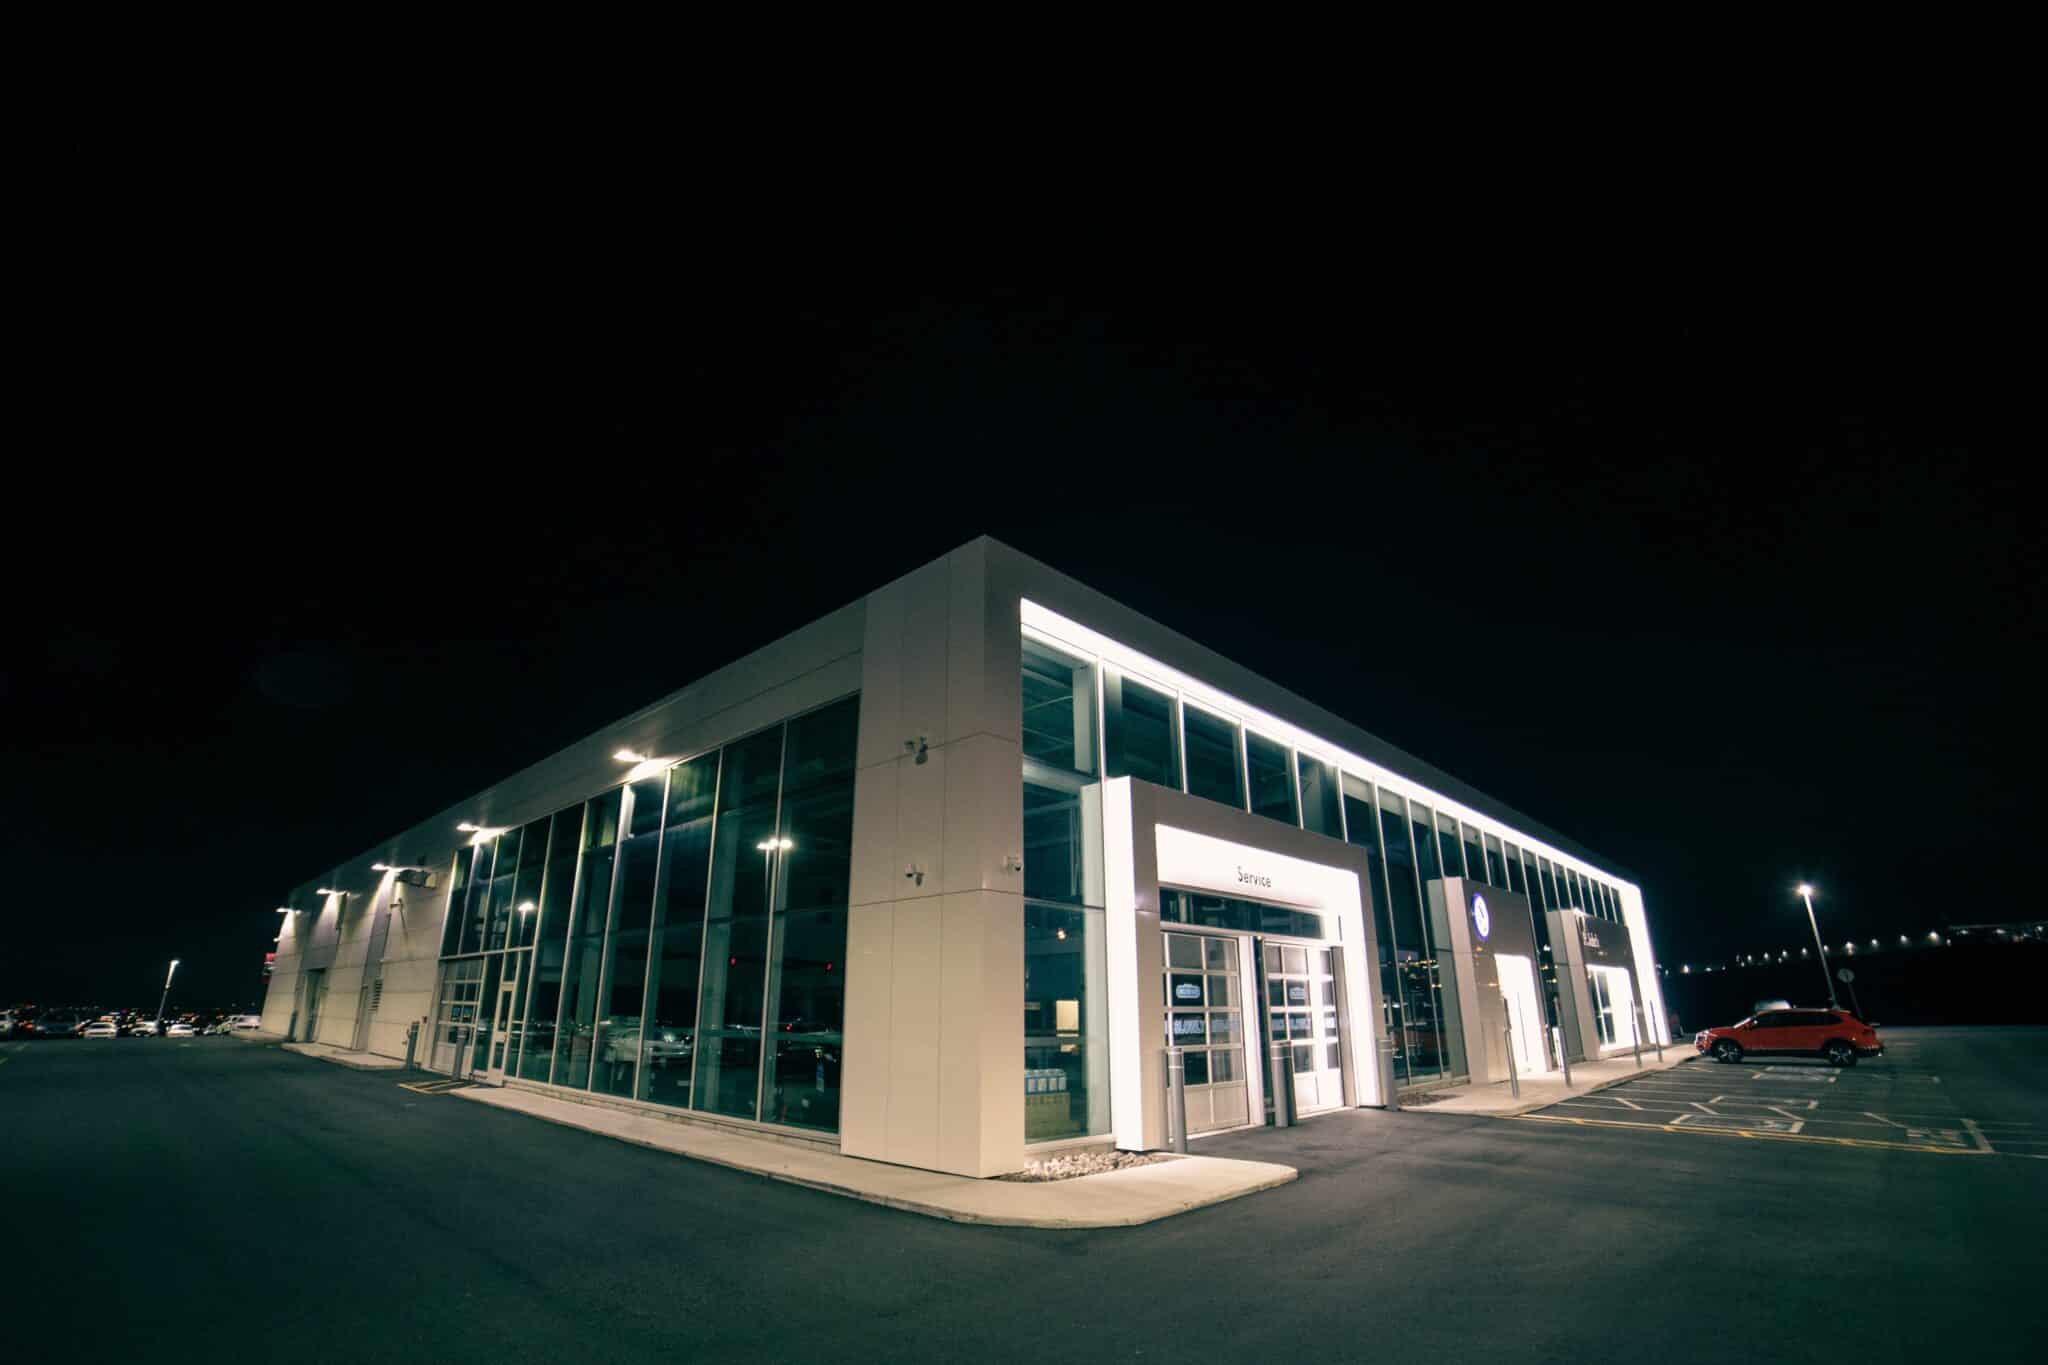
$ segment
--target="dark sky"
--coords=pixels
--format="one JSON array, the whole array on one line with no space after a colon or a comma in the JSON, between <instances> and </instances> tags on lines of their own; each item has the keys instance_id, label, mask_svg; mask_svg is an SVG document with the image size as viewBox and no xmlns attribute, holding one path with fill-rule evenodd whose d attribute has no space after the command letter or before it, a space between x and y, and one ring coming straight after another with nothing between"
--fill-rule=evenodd
<instances>
[{"instance_id":1,"label":"dark sky","mask_svg":"<svg viewBox=\"0 0 2048 1365\"><path fill-rule=\"evenodd\" d=\"M8 725L4 823L10 896L0 998L150 1004L173 955L188 1004L249 1001L287 889L392 832L983 531L1036 555L1570 834L1638 875L1668 961L1799 944L1805 923L1787 888L1813 878L1832 941L1997 914L1960 898L1965 869L2004 866L2033 845L2042 615L2036 500L2022 473L2038 435L1995 417L2022 378L1997 302L1961 281L1811 289L1800 277L1669 288L1648 277L1536 298L1438 283L1185 272L1121 289L921 295L909 287L777 284L705 263L706 280L635 292L595 281L512 290L490 271L388 282L370 267L238 302L233 326L139 325L79 356L120 383L84 385L10 521L14 608L0 684Z\"/></svg>"}]
</instances>

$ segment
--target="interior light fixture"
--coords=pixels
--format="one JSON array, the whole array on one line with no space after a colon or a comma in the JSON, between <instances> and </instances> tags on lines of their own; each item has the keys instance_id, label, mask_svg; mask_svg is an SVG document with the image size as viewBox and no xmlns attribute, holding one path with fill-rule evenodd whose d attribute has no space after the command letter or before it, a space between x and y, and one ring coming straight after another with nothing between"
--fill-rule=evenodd
<instances>
[{"instance_id":1,"label":"interior light fixture","mask_svg":"<svg viewBox=\"0 0 2048 1365\"><path fill-rule=\"evenodd\" d=\"M534 911L537 907L534 901L529 900L521 903L515 908L521 913L528 913Z\"/></svg>"},{"instance_id":2,"label":"interior light fixture","mask_svg":"<svg viewBox=\"0 0 2048 1365\"><path fill-rule=\"evenodd\" d=\"M759 842L756 846L757 850L766 852L775 851L788 851L794 847L793 840L786 838L772 838Z\"/></svg>"}]
</instances>

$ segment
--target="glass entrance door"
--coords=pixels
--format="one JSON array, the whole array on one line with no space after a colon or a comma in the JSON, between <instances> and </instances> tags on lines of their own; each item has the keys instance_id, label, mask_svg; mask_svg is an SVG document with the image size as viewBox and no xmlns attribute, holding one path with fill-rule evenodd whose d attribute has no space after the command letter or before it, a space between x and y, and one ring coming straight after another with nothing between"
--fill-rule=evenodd
<instances>
[{"instance_id":1,"label":"glass entrance door","mask_svg":"<svg viewBox=\"0 0 2048 1365\"><path fill-rule=\"evenodd\" d=\"M492 1084L503 1084L509 1059L516 1051L516 1021L519 1010L519 993L525 982L521 966L528 954L522 953L507 954L490 1032L486 1078Z\"/></svg>"},{"instance_id":2,"label":"glass entrance door","mask_svg":"<svg viewBox=\"0 0 2048 1365\"><path fill-rule=\"evenodd\" d=\"M1343 1105L1342 1061L1333 953L1329 948L1267 940L1262 943L1269 1041L1288 1041L1296 1114L1305 1114Z\"/></svg>"}]
</instances>

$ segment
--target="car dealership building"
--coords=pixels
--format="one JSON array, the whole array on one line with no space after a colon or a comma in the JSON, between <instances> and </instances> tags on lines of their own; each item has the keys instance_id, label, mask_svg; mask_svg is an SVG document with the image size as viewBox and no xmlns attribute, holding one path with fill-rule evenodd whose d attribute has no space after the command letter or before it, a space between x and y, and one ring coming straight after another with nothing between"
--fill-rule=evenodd
<instances>
[{"instance_id":1,"label":"car dealership building","mask_svg":"<svg viewBox=\"0 0 2048 1365\"><path fill-rule=\"evenodd\" d=\"M1230 661L985 537L869 594L304 884L286 903L263 1020L267 1031L417 1061L447 1073L817 1142L853 1156L984 1177L1070 1147L1167 1145L1167 1047L1180 1047L1192 1134L1266 1123L1278 1090L1291 1115L1385 1103L1384 1039L1398 1089L1499 1080L1630 1048L1638 1030L1669 1037L1640 889L1609 862Z\"/></svg>"}]
</instances>

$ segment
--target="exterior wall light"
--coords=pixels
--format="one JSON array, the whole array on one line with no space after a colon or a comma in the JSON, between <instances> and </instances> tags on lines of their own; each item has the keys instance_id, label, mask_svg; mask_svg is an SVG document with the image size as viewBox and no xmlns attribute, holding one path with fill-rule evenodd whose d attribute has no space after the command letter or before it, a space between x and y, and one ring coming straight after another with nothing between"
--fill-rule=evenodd
<instances>
[{"instance_id":1,"label":"exterior wall light","mask_svg":"<svg viewBox=\"0 0 2048 1365\"><path fill-rule=\"evenodd\" d=\"M648 756L628 748L619 748L612 756L616 761L636 764L649 761Z\"/></svg>"}]
</instances>

